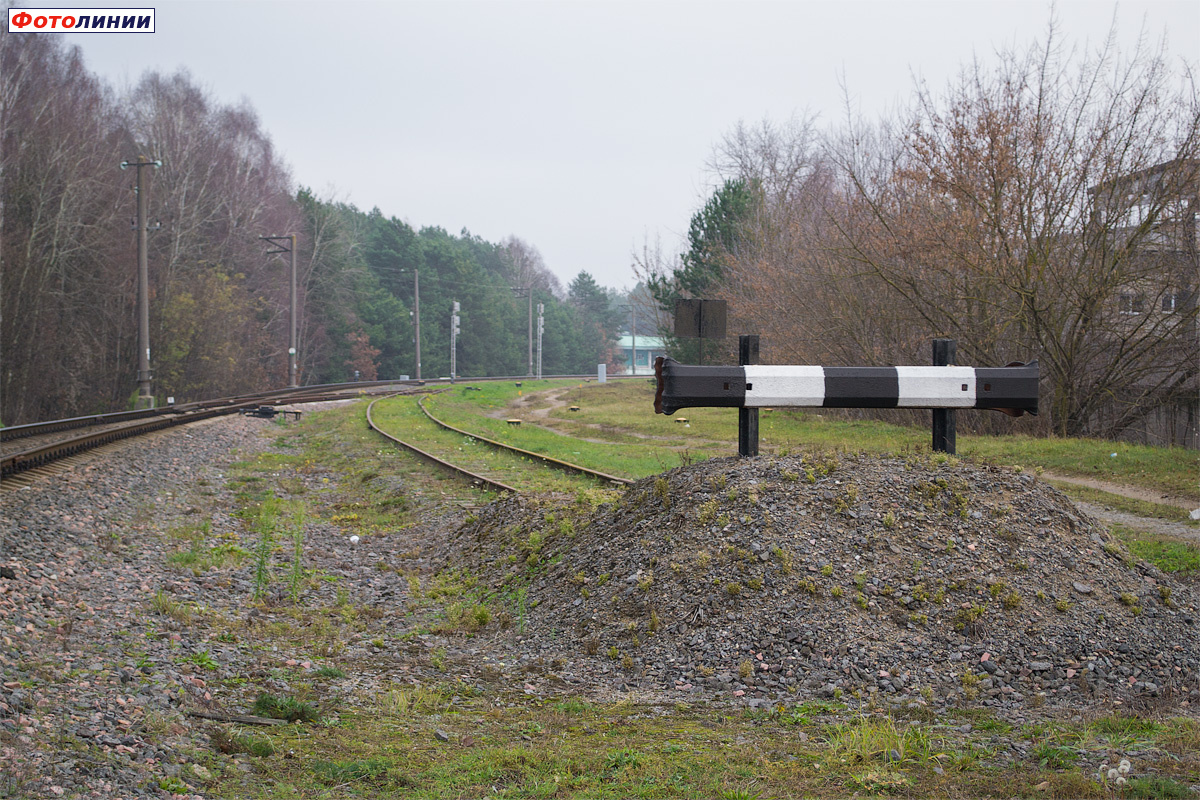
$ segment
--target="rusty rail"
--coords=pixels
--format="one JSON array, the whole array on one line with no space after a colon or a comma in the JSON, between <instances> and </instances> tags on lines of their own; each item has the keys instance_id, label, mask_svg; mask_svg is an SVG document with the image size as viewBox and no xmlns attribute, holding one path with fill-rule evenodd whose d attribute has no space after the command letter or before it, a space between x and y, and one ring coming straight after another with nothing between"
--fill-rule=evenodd
<instances>
[{"instance_id":1,"label":"rusty rail","mask_svg":"<svg viewBox=\"0 0 1200 800\"><path fill-rule=\"evenodd\" d=\"M485 485L497 491L520 494L520 490L482 475L477 474L442 459L388 433L375 424L372 414L375 404L381 400L399 396L398 394L375 399L368 405L366 415L367 421L370 428L396 444L426 460L451 472L459 477L465 477L472 483Z\"/></svg>"},{"instance_id":2,"label":"rusty rail","mask_svg":"<svg viewBox=\"0 0 1200 800\"><path fill-rule=\"evenodd\" d=\"M460 429L434 417L424 406L425 398L419 398L418 405L427 418L443 428L483 442L495 448L540 460L549 466L569 472L624 486L631 485L634 481L590 469L535 452L523 449L484 437L478 434Z\"/></svg>"}]
</instances>

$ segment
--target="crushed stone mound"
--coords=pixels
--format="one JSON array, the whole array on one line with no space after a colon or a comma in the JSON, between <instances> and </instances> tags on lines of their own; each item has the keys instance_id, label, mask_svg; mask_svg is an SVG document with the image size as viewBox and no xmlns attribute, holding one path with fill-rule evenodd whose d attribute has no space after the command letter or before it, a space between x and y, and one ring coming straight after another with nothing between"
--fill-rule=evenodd
<instances>
[{"instance_id":1,"label":"crushed stone mound","mask_svg":"<svg viewBox=\"0 0 1200 800\"><path fill-rule=\"evenodd\" d=\"M449 565L470 571L499 596L513 597L525 586L524 639L557 652L567 680L574 660L588 659L619 688L732 696L760 706L815 696L882 699L911 704L984 704L1001 708L1122 702L1129 708L1196 705L1200 648L1195 589L1130 556L1124 546L1051 486L1013 470L927 456L837 455L719 459L683 467L637 482L613 502L592 506L589 495L506 498L483 509L448 542Z\"/></svg>"}]
</instances>

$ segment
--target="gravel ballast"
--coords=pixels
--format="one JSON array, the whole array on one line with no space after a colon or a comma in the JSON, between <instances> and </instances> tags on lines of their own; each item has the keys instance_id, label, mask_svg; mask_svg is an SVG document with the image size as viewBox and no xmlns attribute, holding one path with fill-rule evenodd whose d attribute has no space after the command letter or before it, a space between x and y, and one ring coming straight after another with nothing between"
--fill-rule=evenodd
<instances>
[{"instance_id":1,"label":"gravel ballast","mask_svg":"<svg viewBox=\"0 0 1200 800\"><path fill-rule=\"evenodd\" d=\"M531 588L526 643L543 650L553 641L565 658L587 673L598 671L619 689L726 694L762 706L813 696L870 698L925 705L980 705L1021 711L1045 705L1063 707L1187 708L1196 703L1200 646L1195 589L1130 556L1126 548L1058 491L1029 475L941 459L841 455L711 460L640 481L616 502L581 513L564 500L513 498L493 504L456 533L449 562L482 575L499 591L542 564ZM597 654L584 669L577 653Z\"/></svg>"},{"instance_id":2,"label":"gravel ballast","mask_svg":"<svg viewBox=\"0 0 1200 800\"><path fill-rule=\"evenodd\" d=\"M189 761L180 754L207 741L179 712L189 704L206 704L206 681L182 657L200 645L182 625L172 619L160 636L146 637L151 598L180 584L180 574L166 567L169 546L160 533L200 513L188 500L201 481L216 486L234 453L251 453L268 445L257 433L271 423L246 417L225 417L125 442L89 456L85 463L0 496L0 561L15 577L0 580L0 661L0 769L4 790L39 797L106 797L167 796L157 786L164 778L183 777ZM197 578L199 590L216 593Z\"/></svg>"},{"instance_id":3,"label":"gravel ballast","mask_svg":"<svg viewBox=\"0 0 1200 800\"><path fill-rule=\"evenodd\" d=\"M799 456L711 460L647 478L624 492L508 498L469 512L435 490L421 494L403 474L370 476L371 491L394 494L413 509L411 524L352 541L337 519L355 514L345 476L315 463L267 475L279 494L300 490L313 513L304 522L305 566L323 578L310 582L300 605L336 626L324 639L308 633L294 643L270 631L295 622L282 580L262 602L255 602L252 558L236 566L192 571L168 563L181 546L170 529L206 520L211 543L250 543L227 477L231 462L270 450L280 425L256 418L228 417L122 444L122 458L88 461L0 498L0 588L0 793L53 797L198 796L231 772L255 780L256 760L243 753L218 754L215 724L187 713L247 714L258 691L288 693L291 684L315 685L328 708L356 708L388 687L452 680L495 693L497 703L563 694L755 708L829 697L851 706L924 708L985 707L1013 719L1114 709L1194 714L1200 653L1196 589L1137 561L1100 525L1035 476L929 457ZM411 593L417 573L428 591L436 569L470 577L474 592L498 610L480 630L437 632L439 610ZM161 611L165 602L193 609L190 622ZM288 545L281 543L275 570L284 575ZM343 677L317 677L336 662Z\"/></svg>"}]
</instances>

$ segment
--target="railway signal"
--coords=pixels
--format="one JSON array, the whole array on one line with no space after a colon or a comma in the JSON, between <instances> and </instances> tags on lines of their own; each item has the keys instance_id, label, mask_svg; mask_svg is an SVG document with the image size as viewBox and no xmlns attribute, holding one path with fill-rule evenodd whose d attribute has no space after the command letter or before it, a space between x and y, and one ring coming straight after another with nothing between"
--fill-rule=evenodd
<instances>
[{"instance_id":1,"label":"railway signal","mask_svg":"<svg viewBox=\"0 0 1200 800\"><path fill-rule=\"evenodd\" d=\"M542 380L542 354L544 326L544 304L540 302L537 306L538 315L537 322L537 364L536 371L538 380Z\"/></svg>"},{"instance_id":2,"label":"railway signal","mask_svg":"<svg viewBox=\"0 0 1200 800\"><path fill-rule=\"evenodd\" d=\"M457 337L461 330L459 326L460 322L459 312L461 304L457 301L453 301L450 328L450 347L451 351L450 356L451 360L450 377L452 381L457 377L456 368L456 345Z\"/></svg>"}]
</instances>

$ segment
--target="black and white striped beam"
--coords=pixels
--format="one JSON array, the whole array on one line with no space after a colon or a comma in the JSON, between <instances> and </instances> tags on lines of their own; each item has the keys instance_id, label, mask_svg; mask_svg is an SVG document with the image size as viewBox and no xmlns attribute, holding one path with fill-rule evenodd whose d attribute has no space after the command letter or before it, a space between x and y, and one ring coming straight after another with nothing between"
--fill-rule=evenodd
<instances>
[{"instance_id":1,"label":"black and white striped beam","mask_svg":"<svg viewBox=\"0 0 1200 800\"><path fill-rule=\"evenodd\" d=\"M657 388L654 411L669 415L682 408L701 407L763 408L768 407L880 408L972 408L1000 410L1015 417L1027 412L1036 416L1038 401L1038 362L999 368L979 368L954 366L842 367L801 366L696 366L680 364L672 359L660 357L656 361Z\"/></svg>"}]
</instances>

